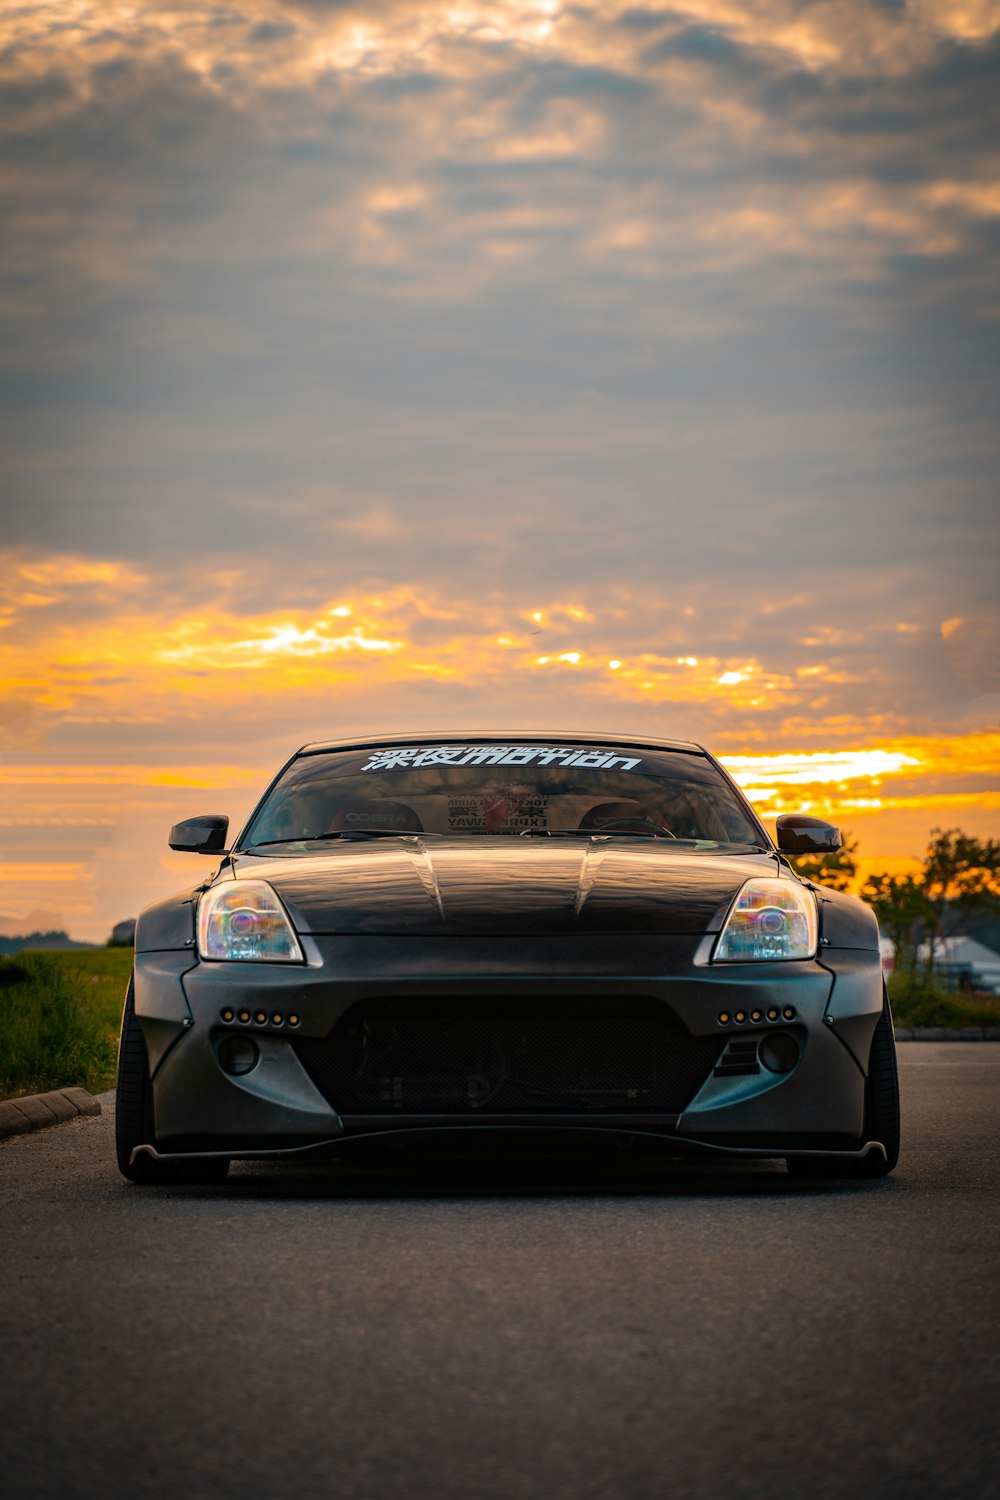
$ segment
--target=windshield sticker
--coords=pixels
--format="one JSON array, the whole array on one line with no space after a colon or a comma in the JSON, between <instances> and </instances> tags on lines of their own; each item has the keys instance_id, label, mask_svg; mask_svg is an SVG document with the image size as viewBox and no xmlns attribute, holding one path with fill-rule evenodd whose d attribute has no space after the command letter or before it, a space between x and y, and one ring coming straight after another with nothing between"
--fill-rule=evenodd
<instances>
[{"instance_id":1,"label":"windshield sticker","mask_svg":"<svg viewBox=\"0 0 1000 1500\"><path fill-rule=\"evenodd\" d=\"M546 810L548 799L531 786L506 786L496 788L484 794L449 797L448 805L448 824L451 831L489 833L547 827Z\"/></svg>"},{"instance_id":2,"label":"windshield sticker","mask_svg":"<svg viewBox=\"0 0 1000 1500\"><path fill-rule=\"evenodd\" d=\"M588 750L565 747L510 745L446 745L434 747L401 747L374 752L362 771L378 771L413 768L431 765L509 765L518 766L555 764L590 769L611 769L629 771L641 766L641 759L616 755L603 750Z\"/></svg>"}]
</instances>

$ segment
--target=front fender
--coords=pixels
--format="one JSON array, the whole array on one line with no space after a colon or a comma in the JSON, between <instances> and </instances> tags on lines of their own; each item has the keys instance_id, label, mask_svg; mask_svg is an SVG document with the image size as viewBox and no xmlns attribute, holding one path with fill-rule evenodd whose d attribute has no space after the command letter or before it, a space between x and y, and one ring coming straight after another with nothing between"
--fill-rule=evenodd
<instances>
[{"instance_id":1,"label":"front fender","mask_svg":"<svg viewBox=\"0 0 1000 1500\"><path fill-rule=\"evenodd\" d=\"M202 887L198 885L195 889L174 894L146 908L137 919L135 938L135 952L140 953L193 949L195 944L195 914Z\"/></svg>"}]
</instances>

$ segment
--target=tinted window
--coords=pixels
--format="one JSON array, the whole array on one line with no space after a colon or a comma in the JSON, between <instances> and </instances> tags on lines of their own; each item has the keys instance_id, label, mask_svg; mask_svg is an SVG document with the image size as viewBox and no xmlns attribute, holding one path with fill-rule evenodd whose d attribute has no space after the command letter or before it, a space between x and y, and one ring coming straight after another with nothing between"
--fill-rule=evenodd
<instances>
[{"instance_id":1,"label":"tinted window","mask_svg":"<svg viewBox=\"0 0 1000 1500\"><path fill-rule=\"evenodd\" d=\"M480 744L445 743L302 755L289 767L255 817L241 847L321 837L324 833L370 829L463 836L561 830L648 832L666 828L675 838L710 843L757 843L760 837L726 780L705 757L695 754L609 746L533 743Z\"/></svg>"}]
</instances>

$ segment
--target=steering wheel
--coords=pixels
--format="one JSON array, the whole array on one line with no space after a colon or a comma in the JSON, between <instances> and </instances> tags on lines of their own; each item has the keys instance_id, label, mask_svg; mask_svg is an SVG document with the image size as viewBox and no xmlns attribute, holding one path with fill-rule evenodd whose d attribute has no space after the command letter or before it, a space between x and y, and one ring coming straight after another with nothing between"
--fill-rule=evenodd
<instances>
[{"instance_id":1,"label":"steering wheel","mask_svg":"<svg viewBox=\"0 0 1000 1500\"><path fill-rule=\"evenodd\" d=\"M670 829L650 818L640 817L622 817L620 818L613 818L589 831L596 833L603 833L622 828L625 825L632 825L644 830L653 830L670 838L675 838Z\"/></svg>"}]
</instances>

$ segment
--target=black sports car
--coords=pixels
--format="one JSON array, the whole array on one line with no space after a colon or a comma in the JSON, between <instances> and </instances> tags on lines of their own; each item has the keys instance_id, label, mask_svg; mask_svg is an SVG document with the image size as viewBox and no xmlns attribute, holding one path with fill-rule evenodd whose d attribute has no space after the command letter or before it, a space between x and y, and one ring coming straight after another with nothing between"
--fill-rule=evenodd
<instances>
[{"instance_id":1,"label":"black sports car","mask_svg":"<svg viewBox=\"0 0 1000 1500\"><path fill-rule=\"evenodd\" d=\"M116 1125L120 1171L137 1183L212 1181L224 1177L231 1159L337 1155L405 1139L432 1150L447 1144L632 1143L676 1155L783 1157L796 1176L879 1177L896 1165L899 1134L896 1060L874 916L862 902L800 880L784 855L838 848L839 832L816 819L791 814L778 820L778 849L723 768L697 744L588 735L476 736L308 744L284 766L229 849L225 816L190 819L171 830L170 847L222 858L207 882L146 909L137 922L134 978L126 999L120 1043Z\"/></svg>"}]
</instances>

